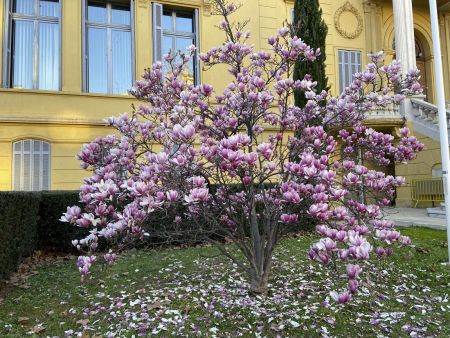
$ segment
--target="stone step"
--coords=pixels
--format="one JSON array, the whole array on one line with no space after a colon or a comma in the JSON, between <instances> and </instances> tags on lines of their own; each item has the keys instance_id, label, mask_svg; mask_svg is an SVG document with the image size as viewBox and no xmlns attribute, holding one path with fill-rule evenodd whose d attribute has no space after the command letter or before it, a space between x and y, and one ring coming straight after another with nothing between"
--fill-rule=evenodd
<instances>
[{"instance_id":1,"label":"stone step","mask_svg":"<svg viewBox=\"0 0 450 338\"><path fill-rule=\"evenodd\" d=\"M434 208L427 208L427 213L429 217L440 218L446 219L446 211L440 207L436 207Z\"/></svg>"}]
</instances>

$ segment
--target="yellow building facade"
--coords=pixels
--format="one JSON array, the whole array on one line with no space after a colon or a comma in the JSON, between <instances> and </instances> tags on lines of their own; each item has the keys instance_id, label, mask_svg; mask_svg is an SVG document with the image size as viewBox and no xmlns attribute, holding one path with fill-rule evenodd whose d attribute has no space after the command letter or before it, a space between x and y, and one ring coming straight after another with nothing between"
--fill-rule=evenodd
<instances>
[{"instance_id":1,"label":"yellow building facade","mask_svg":"<svg viewBox=\"0 0 450 338\"><path fill-rule=\"evenodd\" d=\"M202 52L221 44L224 36L215 28L221 19L211 13L211 0L163 0L159 1L141 0L90 1L86 0L0 0L0 15L2 22L0 29L1 62L0 75L2 82L0 90L0 190L67 190L78 189L87 172L81 170L75 157L84 143L111 132L102 119L130 110L134 100L124 93L129 84L140 77L144 69L159 59L165 49L183 47L191 40ZM389 59L396 55L393 4L391 0L379 1L357 0L320 0L324 20L328 26L326 68L332 94L336 95L351 78L350 74L365 66L367 53L384 50ZM241 0L242 7L236 15L240 19L250 19L248 26L256 50L269 48L267 41L285 22L291 20L294 0ZM434 103L433 57L431 46L431 30L426 0L412 0L416 57L417 65L423 72L423 83L426 88L426 101ZM410 180L415 177L431 177L440 164L439 144L432 136L416 133L428 147L411 166L399 166L388 170L406 176ZM450 1L439 1L442 45L446 84L446 96L450 101ZM394 133L405 124L405 118L396 110L374 113L369 123L377 128ZM229 80L225 70L204 72L194 63L191 70L197 81L211 84L219 91ZM398 204L408 205L410 201L410 189L405 187L398 192Z\"/></svg>"}]
</instances>

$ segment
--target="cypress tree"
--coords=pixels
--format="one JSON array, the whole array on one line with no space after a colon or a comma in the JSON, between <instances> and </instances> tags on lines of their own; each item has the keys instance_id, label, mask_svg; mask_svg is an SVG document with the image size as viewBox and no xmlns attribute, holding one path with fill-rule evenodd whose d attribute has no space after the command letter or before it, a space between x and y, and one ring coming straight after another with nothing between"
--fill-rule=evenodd
<instances>
[{"instance_id":1,"label":"cypress tree","mask_svg":"<svg viewBox=\"0 0 450 338\"><path fill-rule=\"evenodd\" d=\"M316 91L320 92L323 90L329 91L328 80L325 71L325 65L326 55L325 50L328 28L322 18L322 11L319 4L319 0L295 0L294 9L294 21L292 27L293 34L297 36L314 49L320 48L321 54L314 62L304 62L298 61L295 66L293 75L294 80L303 79L306 74L311 75L312 79L317 82ZM302 92L295 92L295 105L299 107L305 107L307 100Z\"/></svg>"}]
</instances>

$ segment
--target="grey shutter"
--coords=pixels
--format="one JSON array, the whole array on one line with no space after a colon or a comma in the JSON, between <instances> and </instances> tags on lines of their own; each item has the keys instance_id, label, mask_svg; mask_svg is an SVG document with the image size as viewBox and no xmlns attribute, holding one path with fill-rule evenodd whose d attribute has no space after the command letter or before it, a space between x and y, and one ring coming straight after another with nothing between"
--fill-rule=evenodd
<instances>
[{"instance_id":1,"label":"grey shutter","mask_svg":"<svg viewBox=\"0 0 450 338\"><path fill-rule=\"evenodd\" d=\"M346 82L345 78L346 76L346 69L344 60L345 52L344 50L340 50L338 51L339 67L339 90L341 94L344 90Z\"/></svg>"},{"instance_id":2,"label":"grey shutter","mask_svg":"<svg viewBox=\"0 0 450 338\"><path fill-rule=\"evenodd\" d=\"M23 155L22 170L22 178L21 176L22 183L21 190L23 190L27 191L31 190L31 159L32 161L31 152L31 140L25 140L26 141L23 141L22 157Z\"/></svg>"},{"instance_id":3,"label":"grey shutter","mask_svg":"<svg viewBox=\"0 0 450 338\"><path fill-rule=\"evenodd\" d=\"M12 62L11 56L12 44L12 0L6 0L5 3L6 8L5 9L5 13L4 24L5 22L4 31L3 54L3 79L2 79L4 87L10 87L11 70Z\"/></svg>"},{"instance_id":4,"label":"grey shutter","mask_svg":"<svg viewBox=\"0 0 450 338\"><path fill-rule=\"evenodd\" d=\"M42 142L42 156L41 160L42 166L42 170L41 174L42 180L41 190L50 190L50 144L46 142Z\"/></svg>"},{"instance_id":5,"label":"grey shutter","mask_svg":"<svg viewBox=\"0 0 450 338\"><path fill-rule=\"evenodd\" d=\"M42 154L41 150L42 142L37 140L33 140L32 157L32 168L31 173L32 189L30 190L37 191L41 190L41 180L42 174L41 176L42 170L41 171L42 159Z\"/></svg>"},{"instance_id":6,"label":"grey shutter","mask_svg":"<svg viewBox=\"0 0 450 338\"><path fill-rule=\"evenodd\" d=\"M200 63L198 57L198 56L200 52L200 46L199 25L199 10L196 8L194 11L194 24L195 44L196 48L197 48L196 52L194 56L194 73L195 71L194 77L195 75L194 82L196 84L200 84Z\"/></svg>"},{"instance_id":7,"label":"grey shutter","mask_svg":"<svg viewBox=\"0 0 450 338\"><path fill-rule=\"evenodd\" d=\"M153 28L152 32L153 38L153 63L159 62L163 62L162 53L162 40L163 30L162 25L163 5L158 3L152 3L152 14L153 18L152 22Z\"/></svg>"},{"instance_id":8,"label":"grey shutter","mask_svg":"<svg viewBox=\"0 0 450 338\"><path fill-rule=\"evenodd\" d=\"M21 182L22 160L22 155L23 157L22 148L22 141L17 141L19 142L14 143L13 150L13 190L17 191L21 190Z\"/></svg>"}]
</instances>

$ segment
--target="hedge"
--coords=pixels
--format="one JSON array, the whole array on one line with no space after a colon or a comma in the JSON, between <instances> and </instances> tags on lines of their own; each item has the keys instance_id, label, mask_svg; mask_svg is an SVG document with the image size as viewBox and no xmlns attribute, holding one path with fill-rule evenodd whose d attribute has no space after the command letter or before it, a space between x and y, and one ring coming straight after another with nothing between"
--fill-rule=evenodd
<instances>
[{"instance_id":1,"label":"hedge","mask_svg":"<svg viewBox=\"0 0 450 338\"><path fill-rule=\"evenodd\" d=\"M83 238L88 232L86 229L80 228L67 223L60 222L59 220L64 212L66 212L68 206L72 206L77 204L81 207L79 200L79 191L49 191L40 193L39 217L38 226L38 239L37 248L44 250L52 250L64 253L74 252L77 250L71 245L71 240Z\"/></svg>"},{"instance_id":2,"label":"hedge","mask_svg":"<svg viewBox=\"0 0 450 338\"><path fill-rule=\"evenodd\" d=\"M17 268L23 258L32 254L34 250L50 250L62 253L76 253L76 249L71 244L71 240L83 238L88 234L88 230L58 221L69 206L79 204L79 191L47 191L45 192L0 192L0 281L4 279ZM150 235L143 241L132 241L131 245L135 247L163 245L187 245L205 241L207 237L213 236L218 240L223 238L221 233L204 225L199 227L191 220L183 219L181 223L175 225L174 221L175 215L184 215L186 211L182 205L176 210L162 210L153 212L142 225L144 231ZM315 223L312 219L303 213L304 217L297 225L292 227L290 231L311 230ZM100 240L99 249L106 249L105 240ZM299 211L304 210L305 205L298 205Z\"/></svg>"},{"instance_id":3,"label":"hedge","mask_svg":"<svg viewBox=\"0 0 450 338\"><path fill-rule=\"evenodd\" d=\"M37 225L40 195L35 193L16 192L12 193L8 192L0 192L0 280L7 278L18 266L24 258L32 254L37 247L37 240L38 236Z\"/></svg>"}]
</instances>

